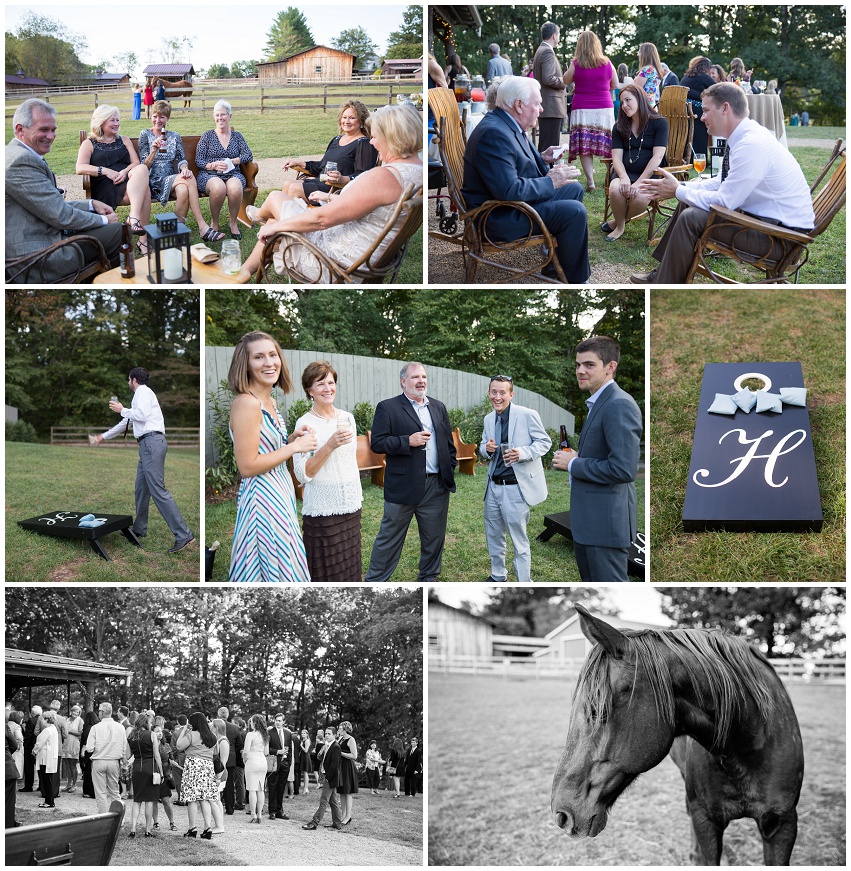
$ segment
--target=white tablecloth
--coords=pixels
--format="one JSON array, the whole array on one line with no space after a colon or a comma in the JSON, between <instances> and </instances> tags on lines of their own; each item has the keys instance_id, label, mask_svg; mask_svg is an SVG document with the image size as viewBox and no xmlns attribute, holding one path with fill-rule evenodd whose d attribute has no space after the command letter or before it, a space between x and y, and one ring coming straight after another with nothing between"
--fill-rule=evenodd
<instances>
[{"instance_id":1,"label":"white tablecloth","mask_svg":"<svg viewBox=\"0 0 851 871\"><path fill-rule=\"evenodd\" d=\"M784 146L788 148L783 109L780 97L775 94L747 94L749 114L752 119L773 132L775 136Z\"/></svg>"}]
</instances>

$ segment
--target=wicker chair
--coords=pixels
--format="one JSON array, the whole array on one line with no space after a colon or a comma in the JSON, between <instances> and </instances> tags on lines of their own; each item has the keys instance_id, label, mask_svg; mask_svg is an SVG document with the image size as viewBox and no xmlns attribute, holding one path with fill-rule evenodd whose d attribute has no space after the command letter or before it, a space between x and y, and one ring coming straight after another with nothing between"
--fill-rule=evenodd
<instances>
[{"instance_id":1,"label":"wicker chair","mask_svg":"<svg viewBox=\"0 0 851 871\"><path fill-rule=\"evenodd\" d=\"M525 203L491 200L472 210L468 210L461 188L463 179L466 138L453 92L448 89L434 88L428 90L429 105L439 122L438 144L446 182L452 201L458 206L461 228L453 235L438 231L430 231L428 236L461 245L465 263L466 283L474 283L479 264L492 267L507 274L504 279L497 279L495 283L510 282L529 277L548 283L567 283L567 279L556 256L557 243L534 208ZM492 211L499 208L512 208L523 213L529 219L530 229L526 236L514 241L504 242L491 240L487 232L487 218ZM493 258L499 255L524 249L533 249L536 255L535 260L526 268L512 266ZM543 275L542 270L551 263L557 278Z\"/></svg>"},{"instance_id":2,"label":"wicker chair","mask_svg":"<svg viewBox=\"0 0 851 871\"><path fill-rule=\"evenodd\" d=\"M5 280L7 284L75 284L80 283L112 268L102 244L97 238L86 235L75 235L61 240L37 252L5 260ZM42 271L50 257L58 251L67 248L73 250L77 257L77 263L64 275L46 280Z\"/></svg>"},{"instance_id":3,"label":"wicker chair","mask_svg":"<svg viewBox=\"0 0 851 871\"><path fill-rule=\"evenodd\" d=\"M280 250L289 278L299 284L349 284L353 283L380 284L388 277L394 283L405 257L408 241L422 225L423 215L422 186L409 184L403 190L384 226L368 249L348 267L331 258L302 234L288 231L276 233L267 240L262 255L261 262L255 277L255 283L269 283L267 272L273 261L273 253ZM288 251L290 247L307 249L323 267L318 277L310 278L297 269L292 263L288 263ZM381 254L374 258L377 251L400 217L403 221L389 245ZM322 280L325 273L329 276L327 281Z\"/></svg>"},{"instance_id":4,"label":"wicker chair","mask_svg":"<svg viewBox=\"0 0 851 871\"><path fill-rule=\"evenodd\" d=\"M753 217L715 205L711 205L709 221L696 246L695 255L686 279L689 284L697 272L718 283L741 284L740 280L726 277L715 272L707 260L710 253L720 254L746 266L755 268L761 273L754 283L788 283L791 279L797 282L799 272L809 258L809 245L826 230L833 218L846 203L846 159L843 146L828 162L827 169L841 153L841 161L828 181L813 199L815 227L806 234L762 221ZM761 257L736 248L736 234L754 230L764 233L774 242L768 253ZM815 184L825 175L824 170Z\"/></svg>"},{"instance_id":5,"label":"wicker chair","mask_svg":"<svg viewBox=\"0 0 851 871\"><path fill-rule=\"evenodd\" d=\"M663 91L657 111L667 120L669 131L664 168L679 180L688 180L691 167L691 151L694 126L694 117L691 105L687 102L688 88L680 86L667 86ZM668 205L662 200L652 200L646 211L632 217L631 221L637 220L649 215L648 234L648 244L660 238L675 209L675 205ZM611 159L604 158L603 163L607 166L605 182L604 222L611 216L609 194L609 186L614 174ZM657 226L657 221L660 217L664 220Z\"/></svg>"}]
</instances>

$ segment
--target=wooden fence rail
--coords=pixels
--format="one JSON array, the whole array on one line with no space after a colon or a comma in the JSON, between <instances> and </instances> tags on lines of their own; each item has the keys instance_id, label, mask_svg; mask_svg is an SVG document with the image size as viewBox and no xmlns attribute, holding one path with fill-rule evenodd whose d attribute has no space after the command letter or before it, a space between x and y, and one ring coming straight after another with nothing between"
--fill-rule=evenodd
<instances>
[{"instance_id":1,"label":"wooden fence rail","mask_svg":"<svg viewBox=\"0 0 851 871\"><path fill-rule=\"evenodd\" d=\"M103 427L69 426L51 427L51 445L74 446L89 446L88 436L100 434L105 431ZM200 427L176 428L170 427L166 434L169 447L187 447L196 448L200 447ZM126 438L118 437L103 442L101 447L137 447L137 441L132 437L132 427Z\"/></svg>"},{"instance_id":2,"label":"wooden fence rail","mask_svg":"<svg viewBox=\"0 0 851 871\"><path fill-rule=\"evenodd\" d=\"M540 658L479 657L458 655L450 657L429 650L428 659L428 671L450 674L488 675L505 678L518 677L537 679L563 677L576 679L585 659L572 658L555 662ZM769 660L782 680L788 682L805 682L846 683L846 659L833 659L811 660L801 658Z\"/></svg>"},{"instance_id":3,"label":"wooden fence rail","mask_svg":"<svg viewBox=\"0 0 851 871\"><path fill-rule=\"evenodd\" d=\"M244 94L232 94L230 86L212 85L194 86L192 96L193 107L183 108L184 97L173 96L173 112L209 112L217 100L225 96L236 109L251 111L261 111L294 109L335 110L345 98L356 97L372 107L394 103L398 94L408 95L422 90L422 82L414 79L387 80L355 80L319 83L310 81L253 82L244 89ZM101 103L114 104L120 98L132 101L132 89L100 88L96 90L74 89L35 89L31 91L11 91L6 93L5 118L11 118L17 106L26 99L36 97L56 105L57 116L93 112ZM291 100L287 105L272 105L272 101ZM313 100L318 102L310 103L301 100ZM306 93L300 92L306 88L311 89ZM68 99L79 96L78 101Z\"/></svg>"}]
</instances>

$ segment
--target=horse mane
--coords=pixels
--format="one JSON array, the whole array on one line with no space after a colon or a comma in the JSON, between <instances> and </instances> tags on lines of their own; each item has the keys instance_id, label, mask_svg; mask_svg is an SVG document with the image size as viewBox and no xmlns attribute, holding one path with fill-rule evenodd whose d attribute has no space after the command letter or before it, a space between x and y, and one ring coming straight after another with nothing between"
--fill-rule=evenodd
<instances>
[{"instance_id":1,"label":"horse mane","mask_svg":"<svg viewBox=\"0 0 851 871\"><path fill-rule=\"evenodd\" d=\"M774 709L774 699L765 681L765 674L759 670L758 663L770 664L761 652L741 639L717 630L678 628L662 630L620 630L628 642L628 656L635 666L633 692L640 672L646 676L652 690L657 714L666 725L673 727L675 720L675 698L671 668L672 660L681 664L689 676L695 694L702 703L707 697L715 714L713 746L722 746L726 741L733 723L746 705L748 695L752 698L763 721L768 721ZM581 671L574 693L570 722L581 713L592 726L592 732L599 730L611 712L612 702L609 669L612 658L598 643L592 649Z\"/></svg>"}]
</instances>

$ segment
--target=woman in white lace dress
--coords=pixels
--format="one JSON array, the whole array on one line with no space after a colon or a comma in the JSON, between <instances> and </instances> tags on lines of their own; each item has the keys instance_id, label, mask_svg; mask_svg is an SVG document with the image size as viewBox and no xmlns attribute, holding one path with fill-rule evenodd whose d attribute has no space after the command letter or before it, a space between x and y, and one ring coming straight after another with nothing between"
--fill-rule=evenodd
<instances>
[{"instance_id":1,"label":"woman in white lace dress","mask_svg":"<svg viewBox=\"0 0 851 871\"><path fill-rule=\"evenodd\" d=\"M266 240L282 230L302 234L307 240L337 262L349 266L368 250L389 218L406 185L411 184L421 187L423 183L423 168L418 153L422 146L422 116L412 105L398 104L380 107L368 119L372 144L378 152L383 164L359 175L337 196L317 191L309 196L312 202L327 203L320 208L310 208L303 200L294 200L282 191L273 191L260 208L248 207L246 211L252 221L264 223L258 234L258 242L239 273L242 283L248 282L259 267ZM275 254L275 268L280 274L290 268L310 281L328 283L329 276L306 246L290 244L283 257ZM400 215L397 225L386 237L372 258L377 259L391 243L403 219Z\"/></svg>"},{"instance_id":2,"label":"woman in white lace dress","mask_svg":"<svg viewBox=\"0 0 851 871\"><path fill-rule=\"evenodd\" d=\"M317 449L310 453L298 453L293 456L295 476L304 485L303 506L303 535L311 581L361 582L361 507L363 499L356 454L356 430L353 415L335 408L337 373L327 360L310 363L302 373L302 386L313 407L296 423L296 429L307 425L315 431Z\"/></svg>"}]
</instances>

